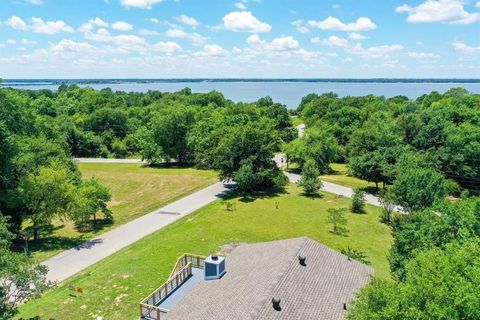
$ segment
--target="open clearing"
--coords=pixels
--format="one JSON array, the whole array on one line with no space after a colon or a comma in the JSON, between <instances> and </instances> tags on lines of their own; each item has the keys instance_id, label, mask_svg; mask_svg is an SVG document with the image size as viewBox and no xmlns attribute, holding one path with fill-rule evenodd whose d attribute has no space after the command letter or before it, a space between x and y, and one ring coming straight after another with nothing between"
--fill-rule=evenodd
<instances>
[{"instance_id":1,"label":"open clearing","mask_svg":"<svg viewBox=\"0 0 480 320\"><path fill-rule=\"evenodd\" d=\"M157 168L147 167L141 164L106 164L89 163L78 165L84 178L95 177L108 187L112 196L109 207L113 213L114 222L110 224L103 224L101 220L95 227L80 233L72 222L54 221L52 228L46 230L41 234L42 238L36 243L31 240L29 247L35 259L42 261L56 254L80 244L102 233L141 216L213 183L218 180L215 172L188 168Z\"/></svg>"},{"instance_id":2,"label":"open clearing","mask_svg":"<svg viewBox=\"0 0 480 320\"><path fill-rule=\"evenodd\" d=\"M42 298L29 302L21 307L19 316L26 318L37 316L48 319L93 319L100 314L107 319L135 319L138 315L138 302L166 280L177 258L185 252L206 255L216 251L224 244L265 241L303 236L307 236L337 250L349 247L365 252L378 276L389 278L387 255L392 240L389 227L379 222L380 208L367 205L367 214L347 214L349 232L347 236L334 235L330 231L331 227L327 221L327 209L333 207L349 207L351 200L326 193L322 198L308 198L299 194L299 188L290 184L283 193L261 195L248 200L237 198L228 200L236 204L236 211L226 211L224 201L217 201L143 239L90 267L64 282L57 288L45 294ZM85 292L71 297L68 285L80 286Z\"/></svg>"},{"instance_id":3,"label":"open clearing","mask_svg":"<svg viewBox=\"0 0 480 320\"><path fill-rule=\"evenodd\" d=\"M348 175L348 170L346 164L337 163L333 163L329 165L333 171L333 173L328 175L322 175L320 178L325 181L348 187L355 189L356 188L362 188L366 191L371 193L375 193L375 184L372 182L368 182Z\"/></svg>"}]
</instances>

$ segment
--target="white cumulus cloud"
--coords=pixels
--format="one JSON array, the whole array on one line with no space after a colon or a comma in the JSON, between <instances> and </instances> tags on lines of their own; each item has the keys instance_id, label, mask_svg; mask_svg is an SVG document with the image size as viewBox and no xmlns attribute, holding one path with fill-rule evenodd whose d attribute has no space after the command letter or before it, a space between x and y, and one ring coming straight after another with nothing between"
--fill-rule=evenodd
<instances>
[{"instance_id":1,"label":"white cumulus cloud","mask_svg":"<svg viewBox=\"0 0 480 320\"><path fill-rule=\"evenodd\" d=\"M455 50L463 54L473 55L478 54L480 54L480 46L474 47L469 46L463 42L458 41L453 43Z\"/></svg>"},{"instance_id":2,"label":"white cumulus cloud","mask_svg":"<svg viewBox=\"0 0 480 320\"><path fill-rule=\"evenodd\" d=\"M318 37L311 38L311 42L315 44L319 44L333 48L344 48L348 46L348 40L346 39L335 36L331 36L323 40Z\"/></svg>"},{"instance_id":3,"label":"white cumulus cloud","mask_svg":"<svg viewBox=\"0 0 480 320\"><path fill-rule=\"evenodd\" d=\"M50 49L51 50L56 53L74 52L77 53L92 53L96 51L96 48L90 44L85 42L78 42L73 40L67 39L63 39L59 42L51 46Z\"/></svg>"},{"instance_id":4,"label":"white cumulus cloud","mask_svg":"<svg viewBox=\"0 0 480 320\"><path fill-rule=\"evenodd\" d=\"M208 38L200 34L196 33L190 33L183 31L185 30L177 29L170 29L165 32L165 36L172 38L185 38L189 40L195 45L200 45L205 43L208 39Z\"/></svg>"},{"instance_id":5,"label":"white cumulus cloud","mask_svg":"<svg viewBox=\"0 0 480 320\"><path fill-rule=\"evenodd\" d=\"M428 0L416 6L412 6L405 4L396 8L396 13L408 13L407 21L413 23L429 23L436 22L454 24L469 24L480 20L480 13L473 13L467 12L464 8L464 0Z\"/></svg>"},{"instance_id":6,"label":"white cumulus cloud","mask_svg":"<svg viewBox=\"0 0 480 320\"><path fill-rule=\"evenodd\" d=\"M362 40L366 39L366 35L365 37L364 35L354 32L348 34L349 39L356 40Z\"/></svg>"},{"instance_id":7,"label":"white cumulus cloud","mask_svg":"<svg viewBox=\"0 0 480 320\"><path fill-rule=\"evenodd\" d=\"M141 29L137 32L141 35L148 36L157 35L160 33L156 32L158 31L145 29Z\"/></svg>"},{"instance_id":8,"label":"white cumulus cloud","mask_svg":"<svg viewBox=\"0 0 480 320\"><path fill-rule=\"evenodd\" d=\"M151 9L153 5L163 2L163 0L121 0L120 2L122 6L129 7L131 7L143 9Z\"/></svg>"},{"instance_id":9,"label":"white cumulus cloud","mask_svg":"<svg viewBox=\"0 0 480 320\"><path fill-rule=\"evenodd\" d=\"M120 31L129 31L133 29L133 26L130 24L125 22L119 21L116 22L111 24L112 29Z\"/></svg>"},{"instance_id":10,"label":"white cumulus cloud","mask_svg":"<svg viewBox=\"0 0 480 320\"><path fill-rule=\"evenodd\" d=\"M223 17L224 26L228 30L236 32L245 32L256 33L269 32L272 27L267 23L261 21L254 16L251 12L247 11L236 11L228 14Z\"/></svg>"},{"instance_id":11,"label":"white cumulus cloud","mask_svg":"<svg viewBox=\"0 0 480 320\"><path fill-rule=\"evenodd\" d=\"M167 37L176 38L185 38L189 35L184 30L178 29L168 29L165 34Z\"/></svg>"},{"instance_id":12,"label":"white cumulus cloud","mask_svg":"<svg viewBox=\"0 0 480 320\"><path fill-rule=\"evenodd\" d=\"M300 19L293 21L291 24L297 28L297 31L303 34L308 33L309 31L309 29L304 25L304 21L303 19Z\"/></svg>"},{"instance_id":13,"label":"white cumulus cloud","mask_svg":"<svg viewBox=\"0 0 480 320\"><path fill-rule=\"evenodd\" d=\"M165 41L167 42L160 41L152 46L152 48L153 50L162 52L167 53L171 53L178 52L182 51L182 47L175 42L171 41Z\"/></svg>"},{"instance_id":14,"label":"white cumulus cloud","mask_svg":"<svg viewBox=\"0 0 480 320\"><path fill-rule=\"evenodd\" d=\"M7 21L6 19L5 24L13 28L14 29L21 30L25 30L27 29L27 25L26 22L19 17L17 16L11 16Z\"/></svg>"},{"instance_id":15,"label":"white cumulus cloud","mask_svg":"<svg viewBox=\"0 0 480 320\"><path fill-rule=\"evenodd\" d=\"M245 3L241 2L237 2L236 4L235 2L235 7L241 10L243 10L247 9L247 5L246 7Z\"/></svg>"},{"instance_id":16,"label":"white cumulus cloud","mask_svg":"<svg viewBox=\"0 0 480 320\"><path fill-rule=\"evenodd\" d=\"M291 36L285 36L287 37L282 37L274 38L271 43L272 47L276 50L290 50L295 49L299 47L299 44L297 40L296 40Z\"/></svg>"},{"instance_id":17,"label":"white cumulus cloud","mask_svg":"<svg viewBox=\"0 0 480 320\"><path fill-rule=\"evenodd\" d=\"M36 17L32 17L32 23L31 28L33 32L38 33L48 34L50 35L57 34L63 32L72 33L74 32L73 28L68 25L63 21L59 20L55 21L44 21L43 19Z\"/></svg>"},{"instance_id":18,"label":"white cumulus cloud","mask_svg":"<svg viewBox=\"0 0 480 320\"><path fill-rule=\"evenodd\" d=\"M407 55L412 58L419 59L420 59L439 58L440 56L436 54L432 53L421 52L409 51L411 52L407 52Z\"/></svg>"},{"instance_id":19,"label":"white cumulus cloud","mask_svg":"<svg viewBox=\"0 0 480 320\"><path fill-rule=\"evenodd\" d=\"M176 18L177 22L178 21L189 26L195 27L199 25L199 23L195 18L187 16L188 15L181 15Z\"/></svg>"},{"instance_id":20,"label":"white cumulus cloud","mask_svg":"<svg viewBox=\"0 0 480 320\"><path fill-rule=\"evenodd\" d=\"M312 27L318 28L322 30L345 31L350 32L367 31L372 30L376 28L376 24L371 21L368 17L362 17L358 18L355 22L347 23L342 22L339 18L329 16L329 17L324 20L320 21L312 20L308 21L308 24Z\"/></svg>"},{"instance_id":21,"label":"white cumulus cloud","mask_svg":"<svg viewBox=\"0 0 480 320\"><path fill-rule=\"evenodd\" d=\"M204 46L202 51L195 52L195 56L200 57L217 57L224 56L228 54L228 51L216 44L209 44Z\"/></svg>"},{"instance_id":22,"label":"white cumulus cloud","mask_svg":"<svg viewBox=\"0 0 480 320\"><path fill-rule=\"evenodd\" d=\"M261 39L257 34L253 34L247 38L246 42L252 47L257 50L270 51L281 51L297 49L299 46L299 42L291 36L287 36L274 38L270 43L266 41Z\"/></svg>"},{"instance_id":23,"label":"white cumulus cloud","mask_svg":"<svg viewBox=\"0 0 480 320\"><path fill-rule=\"evenodd\" d=\"M358 55L362 57L367 59L380 58L386 58L395 53L402 51L404 48L403 46L398 44L390 45L385 45L375 46L367 48L363 48L362 44L358 44L348 50L353 54Z\"/></svg>"},{"instance_id":24,"label":"white cumulus cloud","mask_svg":"<svg viewBox=\"0 0 480 320\"><path fill-rule=\"evenodd\" d=\"M43 0L26 0L26 2L27 2L34 5L39 5L43 4Z\"/></svg>"},{"instance_id":25,"label":"white cumulus cloud","mask_svg":"<svg viewBox=\"0 0 480 320\"><path fill-rule=\"evenodd\" d=\"M108 23L97 17L91 19L87 22L81 25L79 29L77 29L81 32L87 32L91 31L96 27L108 27L109 25Z\"/></svg>"}]
</instances>

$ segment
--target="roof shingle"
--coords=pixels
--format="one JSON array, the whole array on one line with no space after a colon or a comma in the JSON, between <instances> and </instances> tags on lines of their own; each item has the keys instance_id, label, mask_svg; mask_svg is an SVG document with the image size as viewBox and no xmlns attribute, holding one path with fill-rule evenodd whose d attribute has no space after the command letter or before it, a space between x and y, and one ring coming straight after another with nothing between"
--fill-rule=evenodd
<instances>
[{"instance_id":1,"label":"roof shingle","mask_svg":"<svg viewBox=\"0 0 480 320\"><path fill-rule=\"evenodd\" d=\"M308 238L299 238L238 246L227 256L226 263L227 272L224 277L218 280L202 282L188 293L168 314L168 320L185 319L213 320L218 319L313 319L344 319L343 303L348 303L353 299L356 291L368 282L373 270L364 264L349 259L344 255ZM281 311L273 310L271 299L275 297L280 299ZM306 266L300 265L298 255L306 257Z\"/></svg>"}]
</instances>

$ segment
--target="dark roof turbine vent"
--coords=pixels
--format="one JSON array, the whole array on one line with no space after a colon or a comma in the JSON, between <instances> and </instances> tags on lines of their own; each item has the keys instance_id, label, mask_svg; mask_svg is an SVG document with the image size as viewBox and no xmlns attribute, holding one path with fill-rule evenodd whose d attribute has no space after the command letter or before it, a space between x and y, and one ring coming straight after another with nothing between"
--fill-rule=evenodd
<instances>
[{"instance_id":1,"label":"dark roof turbine vent","mask_svg":"<svg viewBox=\"0 0 480 320\"><path fill-rule=\"evenodd\" d=\"M281 311L282 309L280 305L281 299L277 298L272 298L272 303L273 309L277 311Z\"/></svg>"},{"instance_id":2,"label":"dark roof turbine vent","mask_svg":"<svg viewBox=\"0 0 480 320\"><path fill-rule=\"evenodd\" d=\"M305 266L306 266L306 257L304 256L300 256L298 257L300 265Z\"/></svg>"}]
</instances>

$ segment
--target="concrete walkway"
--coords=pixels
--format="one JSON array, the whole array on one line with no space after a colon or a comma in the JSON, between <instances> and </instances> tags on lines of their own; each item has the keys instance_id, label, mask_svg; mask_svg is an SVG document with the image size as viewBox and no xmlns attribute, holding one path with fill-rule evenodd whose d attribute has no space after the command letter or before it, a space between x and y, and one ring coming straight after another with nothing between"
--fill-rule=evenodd
<instances>
[{"instance_id":1,"label":"concrete walkway","mask_svg":"<svg viewBox=\"0 0 480 320\"><path fill-rule=\"evenodd\" d=\"M75 248L63 252L43 262L49 269L47 276L48 280L55 281L62 281L68 278L110 255L179 219L218 199L222 194L228 190L231 186L218 182L208 187L134 220L105 233Z\"/></svg>"}]
</instances>

